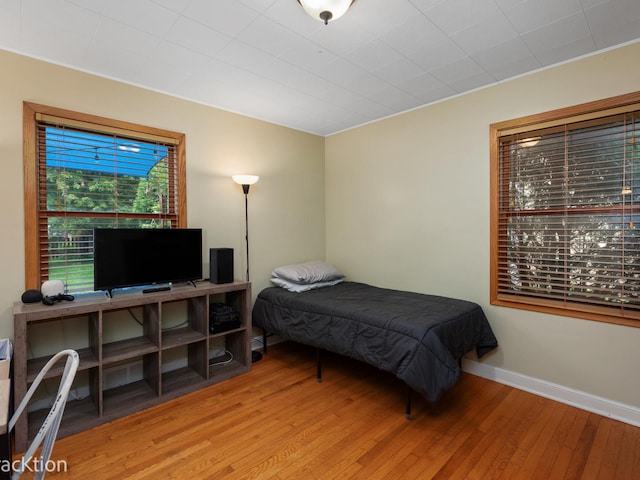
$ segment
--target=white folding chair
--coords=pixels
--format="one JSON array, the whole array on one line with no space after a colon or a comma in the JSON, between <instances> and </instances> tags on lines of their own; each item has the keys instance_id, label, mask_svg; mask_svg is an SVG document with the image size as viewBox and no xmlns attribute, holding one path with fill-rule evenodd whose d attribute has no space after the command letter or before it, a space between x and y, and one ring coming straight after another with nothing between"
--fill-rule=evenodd
<instances>
[{"instance_id":1,"label":"white folding chair","mask_svg":"<svg viewBox=\"0 0 640 480\"><path fill-rule=\"evenodd\" d=\"M71 386L79 364L79 357L76 351L68 349L57 353L46 363L35 379L15 411L8 425L8 432L12 430L40 383L52 366L65 356L66 362L57 393L52 406L41 426L20 462L14 462L15 469L11 479L19 479L24 471L36 470L27 466L34 456L37 449L42 445L42 449L37 457L37 463L40 467L35 472L34 479L40 479L44 477L58 431Z\"/></svg>"}]
</instances>

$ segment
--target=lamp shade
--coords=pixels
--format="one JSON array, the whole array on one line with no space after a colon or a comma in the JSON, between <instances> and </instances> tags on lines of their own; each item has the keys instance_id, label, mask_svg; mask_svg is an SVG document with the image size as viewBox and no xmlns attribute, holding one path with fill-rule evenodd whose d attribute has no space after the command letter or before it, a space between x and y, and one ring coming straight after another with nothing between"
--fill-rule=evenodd
<instances>
[{"instance_id":1,"label":"lamp shade","mask_svg":"<svg viewBox=\"0 0 640 480\"><path fill-rule=\"evenodd\" d=\"M325 23L325 25L329 22L337 19L344 15L351 5L354 0L298 0L298 1L310 16Z\"/></svg>"},{"instance_id":2,"label":"lamp shade","mask_svg":"<svg viewBox=\"0 0 640 480\"><path fill-rule=\"evenodd\" d=\"M232 175L232 177L233 181L241 185L251 185L255 184L258 180L260 176L252 175L247 175L241 174L239 175Z\"/></svg>"}]
</instances>

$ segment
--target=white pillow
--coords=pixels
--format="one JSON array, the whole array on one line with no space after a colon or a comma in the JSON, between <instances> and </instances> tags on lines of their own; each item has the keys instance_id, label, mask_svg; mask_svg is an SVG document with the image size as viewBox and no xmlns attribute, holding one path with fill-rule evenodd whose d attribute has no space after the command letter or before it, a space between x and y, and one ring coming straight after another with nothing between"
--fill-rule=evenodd
<instances>
[{"instance_id":1,"label":"white pillow","mask_svg":"<svg viewBox=\"0 0 640 480\"><path fill-rule=\"evenodd\" d=\"M289 281L285 279L275 277L270 279L276 286L284 288L292 292L298 293L310 290L324 287L331 286L341 283L343 280L342 278L330 281L311 283L301 284Z\"/></svg>"},{"instance_id":2,"label":"white pillow","mask_svg":"<svg viewBox=\"0 0 640 480\"><path fill-rule=\"evenodd\" d=\"M303 263L287 265L279 267L273 270L272 277L286 280L298 284L313 284L319 282L326 282L344 278L344 275L334 267L322 261L313 261Z\"/></svg>"}]
</instances>

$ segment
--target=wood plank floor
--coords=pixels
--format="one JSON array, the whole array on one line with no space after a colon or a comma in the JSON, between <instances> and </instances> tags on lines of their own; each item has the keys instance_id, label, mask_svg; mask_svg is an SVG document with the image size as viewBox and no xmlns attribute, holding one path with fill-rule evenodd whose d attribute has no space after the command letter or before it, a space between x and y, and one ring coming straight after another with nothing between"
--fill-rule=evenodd
<instances>
[{"instance_id":1,"label":"wood plank floor","mask_svg":"<svg viewBox=\"0 0 640 480\"><path fill-rule=\"evenodd\" d=\"M249 373L99 427L56 441L52 461L65 460L68 471L47 473L47 478L66 479L343 479L640 479L640 429L465 373L457 384L434 409L414 394L413 420L407 421L404 414L406 389L398 380L367 365L330 354L325 355L323 383L315 382L315 352L287 342L271 348L267 357L255 364Z\"/></svg>"}]
</instances>

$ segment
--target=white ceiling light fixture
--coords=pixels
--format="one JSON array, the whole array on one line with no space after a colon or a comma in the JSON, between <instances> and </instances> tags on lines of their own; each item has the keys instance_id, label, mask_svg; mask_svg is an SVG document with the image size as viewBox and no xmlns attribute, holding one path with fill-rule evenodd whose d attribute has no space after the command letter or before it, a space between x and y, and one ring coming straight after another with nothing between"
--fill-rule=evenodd
<instances>
[{"instance_id":1,"label":"white ceiling light fixture","mask_svg":"<svg viewBox=\"0 0 640 480\"><path fill-rule=\"evenodd\" d=\"M326 25L331 21L338 19L346 12L355 0L297 0L310 16L321 21Z\"/></svg>"}]
</instances>

